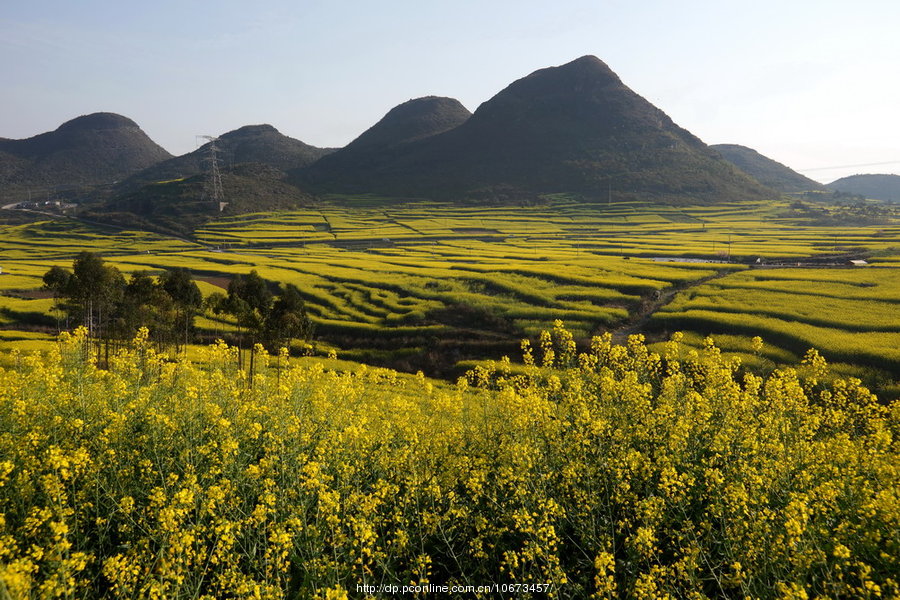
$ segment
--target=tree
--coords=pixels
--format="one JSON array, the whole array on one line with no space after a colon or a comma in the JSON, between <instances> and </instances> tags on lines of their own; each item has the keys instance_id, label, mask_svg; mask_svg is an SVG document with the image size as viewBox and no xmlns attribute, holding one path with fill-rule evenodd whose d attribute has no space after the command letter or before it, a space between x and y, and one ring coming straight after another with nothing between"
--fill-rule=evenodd
<instances>
[{"instance_id":1,"label":"tree","mask_svg":"<svg viewBox=\"0 0 900 600\"><path fill-rule=\"evenodd\" d=\"M280 285L278 297L273 295L267 282L255 270L246 275L238 275L229 284L227 296L221 305L224 310L236 317L241 339L239 343L239 359L245 330L251 334L251 347L256 343L261 343L274 353L295 338L308 338L311 334L311 324L305 312L302 296L298 288L292 284ZM251 375L253 368L253 357L251 353Z\"/></svg>"},{"instance_id":2,"label":"tree","mask_svg":"<svg viewBox=\"0 0 900 600\"><path fill-rule=\"evenodd\" d=\"M178 268L167 271L157 280L148 272L134 272L127 284L122 274L113 266L105 265L100 255L85 251L74 258L72 271L57 266L50 269L44 276L44 288L53 292L74 325L83 324L88 328L89 338L98 342L98 361L100 341L105 340L108 354L110 338L131 339L139 328L147 327L153 340L162 348L173 343L177 352L180 344L186 345L189 341L194 319L203 304L203 297L188 269Z\"/></svg>"},{"instance_id":3,"label":"tree","mask_svg":"<svg viewBox=\"0 0 900 600\"><path fill-rule=\"evenodd\" d=\"M101 341L124 294L125 280L121 273L113 266L105 265L101 256L91 252L83 251L74 259L72 273L58 266L50 269L44 276L45 287L66 300L64 306L70 319L87 327L90 339L97 340L98 362L100 357ZM108 338L106 348L108 353Z\"/></svg>"},{"instance_id":4,"label":"tree","mask_svg":"<svg viewBox=\"0 0 900 600\"><path fill-rule=\"evenodd\" d=\"M125 285L124 277L115 267L105 265L101 255L86 251L82 251L73 262L73 274L69 286L71 297L82 308L83 320L91 336L101 339L116 302L122 299Z\"/></svg>"},{"instance_id":5,"label":"tree","mask_svg":"<svg viewBox=\"0 0 900 600\"><path fill-rule=\"evenodd\" d=\"M188 344L190 332L193 330L194 318L201 308L203 303L203 296L187 268L180 267L165 272L160 278L161 289L165 291L175 305L177 314L175 322L175 330L183 334L183 342L185 348ZM176 340L176 352L179 347Z\"/></svg>"},{"instance_id":6,"label":"tree","mask_svg":"<svg viewBox=\"0 0 900 600\"><path fill-rule=\"evenodd\" d=\"M61 303L61 299L68 296L68 292L72 277L72 273L63 267L54 266L43 276L44 288L53 293L55 308L64 310L67 308ZM60 329L59 317L57 312L58 329Z\"/></svg>"},{"instance_id":7,"label":"tree","mask_svg":"<svg viewBox=\"0 0 900 600\"><path fill-rule=\"evenodd\" d=\"M237 275L230 283L228 289L228 301L233 302L240 300L246 304L245 310L255 312L261 317L267 315L272 305L273 296L266 281L258 274L256 270L252 270L248 275Z\"/></svg>"},{"instance_id":8,"label":"tree","mask_svg":"<svg viewBox=\"0 0 900 600\"><path fill-rule=\"evenodd\" d=\"M214 292L206 297L203 302L202 308L204 312L217 316L224 312L228 312L227 308L227 297L223 294L219 292ZM216 335L218 338L218 320L216 320Z\"/></svg>"},{"instance_id":9,"label":"tree","mask_svg":"<svg viewBox=\"0 0 900 600\"><path fill-rule=\"evenodd\" d=\"M273 296L266 281L253 269L248 275L238 275L229 283L225 310L236 317L239 330L240 341L238 345L239 353L239 361L241 361L241 350L243 345L244 331L250 332L251 336L250 347L261 339L265 324L272 306ZM251 372L253 358L251 352Z\"/></svg>"},{"instance_id":10,"label":"tree","mask_svg":"<svg viewBox=\"0 0 900 600\"><path fill-rule=\"evenodd\" d=\"M306 314L304 304L301 293L295 285L289 283L281 286L280 295L275 299L265 324L264 336L265 344L271 352L276 352L280 347L288 345L292 339L304 339L310 337L312 332L312 325Z\"/></svg>"},{"instance_id":11,"label":"tree","mask_svg":"<svg viewBox=\"0 0 900 600\"><path fill-rule=\"evenodd\" d=\"M157 281L148 272L134 272L125 288L122 301L117 312L116 333L123 339L130 339L139 328L146 327L150 332L150 337L161 349L174 341L177 314L173 300Z\"/></svg>"}]
</instances>

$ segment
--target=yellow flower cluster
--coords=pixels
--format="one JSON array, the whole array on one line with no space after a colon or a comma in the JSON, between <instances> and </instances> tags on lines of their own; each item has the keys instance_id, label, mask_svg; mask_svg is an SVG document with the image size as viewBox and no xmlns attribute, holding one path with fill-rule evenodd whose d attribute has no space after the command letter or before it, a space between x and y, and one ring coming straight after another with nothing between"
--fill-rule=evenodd
<instances>
[{"instance_id":1,"label":"yellow flower cluster","mask_svg":"<svg viewBox=\"0 0 900 600\"><path fill-rule=\"evenodd\" d=\"M154 354L143 332L102 371L84 359L84 332L65 337L50 355L26 357L12 370L0 371L0 597L271 598L360 596L357 586L387 584L402 586L547 583L559 597L710 598L888 598L900 595L900 406L882 404L854 379L829 382L826 363L812 352L801 366L758 378L708 342L701 351L685 349L674 335L662 356L649 351L638 335L618 347L605 335L582 354L561 323L539 338L536 351L524 344L526 365L516 369L508 360L474 370L453 387L372 367L346 373L272 360L259 348L254 376L238 369L235 349L217 343L194 365Z\"/></svg>"}]
</instances>

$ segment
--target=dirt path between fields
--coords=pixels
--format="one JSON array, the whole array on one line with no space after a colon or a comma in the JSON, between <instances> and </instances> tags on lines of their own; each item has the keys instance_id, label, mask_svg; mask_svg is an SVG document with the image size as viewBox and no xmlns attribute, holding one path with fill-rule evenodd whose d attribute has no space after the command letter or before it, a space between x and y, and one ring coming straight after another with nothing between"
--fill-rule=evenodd
<instances>
[{"instance_id":1,"label":"dirt path between fields","mask_svg":"<svg viewBox=\"0 0 900 600\"><path fill-rule=\"evenodd\" d=\"M729 269L722 269L711 275L700 279L677 285L667 289L659 291L643 299L639 307L622 323L617 327L611 330L613 344L624 344L630 335L641 333L655 312L672 301L677 293L706 283L710 281L719 279L736 271Z\"/></svg>"}]
</instances>

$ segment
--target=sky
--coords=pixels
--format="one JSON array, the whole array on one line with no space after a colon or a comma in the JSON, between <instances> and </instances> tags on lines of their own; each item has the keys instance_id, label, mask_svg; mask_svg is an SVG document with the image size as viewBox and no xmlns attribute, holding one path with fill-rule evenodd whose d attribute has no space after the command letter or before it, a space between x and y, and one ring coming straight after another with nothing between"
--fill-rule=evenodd
<instances>
[{"instance_id":1,"label":"sky","mask_svg":"<svg viewBox=\"0 0 900 600\"><path fill-rule=\"evenodd\" d=\"M538 69L563 64L585 55L597 55L631 88L708 144L729 143L745 145L822 183L856 173L900 173L900 34L900 3L895 0L756 0L752 3L729 0L457 0L453 2L314 0L157 0L150 2L95 0L4 0L0 15L0 137L22 139L48 131L77 116L105 110L133 118L150 137L176 156L196 149L205 135L220 135L244 125L269 123L287 135L319 147L342 147L380 119L389 109L409 99L429 95L455 97L472 111L510 83Z\"/></svg>"}]
</instances>

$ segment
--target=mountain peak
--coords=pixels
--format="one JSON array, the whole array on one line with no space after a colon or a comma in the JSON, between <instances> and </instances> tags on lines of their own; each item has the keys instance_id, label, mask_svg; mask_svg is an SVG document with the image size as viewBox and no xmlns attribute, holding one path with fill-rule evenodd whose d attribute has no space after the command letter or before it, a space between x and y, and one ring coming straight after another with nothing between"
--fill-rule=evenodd
<instances>
[{"instance_id":1,"label":"mountain peak","mask_svg":"<svg viewBox=\"0 0 900 600\"><path fill-rule=\"evenodd\" d=\"M608 135L621 117L627 120L648 120L652 122L669 121L661 111L651 106L624 85L616 74L598 57L587 55L560 66L543 68L515 81L478 108L469 125L485 122L517 129L537 127L548 118L556 122L551 128L559 131L560 121L566 121L570 134L586 128L594 130L603 129Z\"/></svg>"},{"instance_id":2,"label":"mountain peak","mask_svg":"<svg viewBox=\"0 0 900 600\"><path fill-rule=\"evenodd\" d=\"M131 128L138 128L137 123L130 119L119 114L106 112L99 112L77 117L60 125L57 132L92 131Z\"/></svg>"},{"instance_id":3,"label":"mountain peak","mask_svg":"<svg viewBox=\"0 0 900 600\"><path fill-rule=\"evenodd\" d=\"M246 125L234 130L228 132L219 137L226 138L268 134L280 134L280 132L273 126L269 124L260 124L256 125Z\"/></svg>"},{"instance_id":4,"label":"mountain peak","mask_svg":"<svg viewBox=\"0 0 900 600\"><path fill-rule=\"evenodd\" d=\"M624 87L619 77L600 59L591 55L587 55L568 63L558 66L540 69L523 78L516 81L503 91L516 91L530 95L536 94L560 96L572 94L582 96L596 94L599 89L611 86L619 86Z\"/></svg>"},{"instance_id":5,"label":"mountain peak","mask_svg":"<svg viewBox=\"0 0 900 600\"><path fill-rule=\"evenodd\" d=\"M536 73L540 73L546 71L559 71L587 76L600 77L614 80L620 82L619 78L608 66L605 62L593 55L585 55L568 63L555 67L551 67L537 71Z\"/></svg>"},{"instance_id":6,"label":"mountain peak","mask_svg":"<svg viewBox=\"0 0 900 600\"><path fill-rule=\"evenodd\" d=\"M31 186L36 185L77 187L114 182L171 157L169 153L150 139L132 119L113 113L99 112L77 117L60 125L56 130L21 140L6 140L2 142L0 150L15 157L14 169L6 168L0 160L0 172L6 172L0 183L12 186Z\"/></svg>"},{"instance_id":7,"label":"mountain peak","mask_svg":"<svg viewBox=\"0 0 900 600\"><path fill-rule=\"evenodd\" d=\"M354 149L393 145L410 142L441 133L456 127L466 121L472 115L458 100L446 97L427 96L407 101L393 108L377 123L354 140L348 147Z\"/></svg>"}]
</instances>

